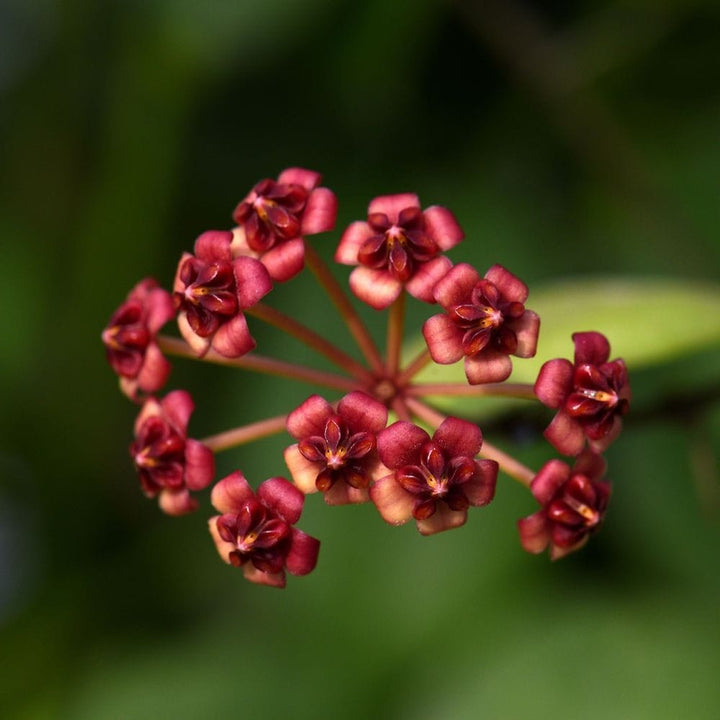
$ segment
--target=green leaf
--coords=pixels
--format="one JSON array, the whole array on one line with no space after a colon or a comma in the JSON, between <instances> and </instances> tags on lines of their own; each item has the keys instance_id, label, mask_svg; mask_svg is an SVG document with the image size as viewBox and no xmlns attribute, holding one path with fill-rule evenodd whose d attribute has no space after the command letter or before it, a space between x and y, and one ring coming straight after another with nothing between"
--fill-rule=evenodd
<instances>
[{"instance_id":1,"label":"green leaf","mask_svg":"<svg viewBox=\"0 0 720 720\"><path fill-rule=\"evenodd\" d=\"M625 277L576 279L555 283L539 290L531 290L526 306L540 314L541 324L537 355L530 359L513 358L513 372L510 382L534 383L541 366L546 360L563 357L573 359L574 346L571 337L574 332L595 330L604 334L611 343L611 359L623 357L630 372L685 357L720 344L720 285L703 281ZM482 398L433 397L433 403L446 411L472 407L474 415L481 406L483 415L517 405L517 400ZM450 366L430 365L417 376L418 382L465 382L463 361ZM412 349L418 353L423 347L418 343Z\"/></svg>"}]
</instances>

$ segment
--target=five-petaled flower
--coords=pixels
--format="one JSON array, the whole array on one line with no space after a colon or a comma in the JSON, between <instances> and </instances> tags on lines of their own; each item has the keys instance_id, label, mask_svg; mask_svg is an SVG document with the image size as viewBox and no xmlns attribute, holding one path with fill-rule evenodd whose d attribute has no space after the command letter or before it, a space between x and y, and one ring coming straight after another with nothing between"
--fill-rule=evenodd
<instances>
[{"instance_id":1,"label":"five-petaled flower","mask_svg":"<svg viewBox=\"0 0 720 720\"><path fill-rule=\"evenodd\" d=\"M124 303L116 310L102 334L102 340L105 346L107 359L112 368L120 377L120 388L131 400L136 400L140 392L148 394L156 392L165 384L170 371L170 364L162 354L156 343L156 334L164 324L175 316L172 298L167 291L159 287L154 279L145 278L132 289Z\"/></svg>"},{"instance_id":2,"label":"five-petaled flower","mask_svg":"<svg viewBox=\"0 0 720 720\"><path fill-rule=\"evenodd\" d=\"M562 461L555 458L544 464L531 483L532 494L542 507L535 513L517 521L521 542L525 550L535 554L543 552L548 546L551 559L558 559L582 547L593 533L599 529L605 514L611 489L610 483L599 480L605 472L605 463L601 456L587 450L577 458L572 468Z\"/></svg>"},{"instance_id":3,"label":"five-petaled flower","mask_svg":"<svg viewBox=\"0 0 720 720\"><path fill-rule=\"evenodd\" d=\"M238 357L252 350L256 344L249 331L243 311L253 306L272 289L272 282L265 266L256 259L249 257L234 258L231 249L232 233L228 231L207 231L198 237L194 246L194 255L184 253L179 263L173 287L175 304L178 310L178 325L183 337L197 355L203 356L210 347L225 357Z\"/></svg>"},{"instance_id":4,"label":"five-petaled flower","mask_svg":"<svg viewBox=\"0 0 720 720\"><path fill-rule=\"evenodd\" d=\"M448 417L439 426L431 439L426 431L410 422L398 421L379 433L377 443L381 461L393 472L374 483L370 490L370 496L381 515L390 524L401 524L413 517L421 534L428 535L463 525L467 518L467 507L487 505L494 497L498 468L497 461L476 458L482 445L482 432L476 424L454 417Z\"/></svg>"},{"instance_id":5,"label":"five-petaled flower","mask_svg":"<svg viewBox=\"0 0 720 720\"><path fill-rule=\"evenodd\" d=\"M286 582L285 570L295 575L305 575L315 568L320 542L294 527L301 515L305 495L285 478L273 477L260 484L254 493L242 473L235 471L217 483L212 490L211 503L221 514L209 519L209 530L221 557L226 563L243 568L245 577L252 582L282 588Z\"/></svg>"},{"instance_id":6,"label":"five-petaled flower","mask_svg":"<svg viewBox=\"0 0 720 720\"><path fill-rule=\"evenodd\" d=\"M435 284L451 267L451 261L440 253L451 248L461 241L464 234L453 214L445 208L436 205L421 211L418 196L408 193L377 197L370 202L367 221L355 221L344 231L335 254L335 261L348 265L359 265L350 275L350 287L356 296L374 308L380 310L392 305L405 287L412 296L429 303L434 303L432 291Z\"/></svg>"},{"instance_id":7,"label":"five-petaled flower","mask_svg":"<svg viewBox=\"0 0 720 720\"><path fill-rule=\"evenodd\" d=\"M333 192L327 188L317 187L321 179L321 174L302 168L290 168L283 171L276 181L265 179L256 184L250 192L238 205L232 216L237 225L233 232L233 252L237 255L249 255L258 258L266 267L273 280L279 282L287 281L299 273L304 267L304 236L325 232L333 229L337 212L337 201Z\"/></svg>"},{"instance_id":8,"label":"five-petaled flower","mask_svg":"<svg viewBox=\"0 0 720 720\"><path fill-rule=\"evenodd\" d=\"M436 363L452 364L464 357L466 377L471 384L500 382L508 378L512 370L511 354L523 358L535 356L540 320L535 312L525 309L528 290L526 285L499 264L491 267L482 279L472 266L462 263L452 268L434 287L434 298L446 311L428 319L423 326L423 333L431 356Z\"/></svg>"},{"instance_id":9,"label":"five-petaled flower","mask_svg":"<svg viewBox=\"0 0 720 720\"><path fill-rule=\"evenodd\" d=\"M160 401L152 397L146 400L135 422L135 436L130 448L130 454L138 472L142 489L147 497L158 496L159 508L171 515L181 515L197 509L197 501L190 495L190 491L201 490L209 485L214 475L214 457L212 451L200 442L187 437L187 427L194 405L189 393L183 390L177 390L169 393Z\"/></svg>"},{"instance_id":10,"label":"five-petaled flower","mask_svg":"<svg viewBox=\"0 0 720 720\"><path fill-rule=\"evenodd\" d=\"M289 414L287 420L287 431L299 441L285 449L285 460L295 483L305 493L322 491L326 502L331 505L366 502L369 498L368 489L370 483L388 472L379 461L376 449L376 436L387 424L388 410L382 403L360 391L354 391L342 398L335 409L324 399L317 395L310 396L304 403Z\"/></svg>"},{"instance_id":11,"label":"five-petaled flower","mask_svg":"<svg viewBox=\"0 0 720 720\"><path fill-rule=\"evenodd\" d=\"M566 359L552 359L542 366L534 387L537 396L546 406L559 410L543 435L560 452L569 456L577 455L584 449L586 437L590 448L597 453L603 452L619 434L622 426L622 416L628 411L631 395L626 366L621 358L609 362L610 347L606 338L598 332L580 332L572 335L575 346L574 364Z\"/></svg>"}]
</instances>

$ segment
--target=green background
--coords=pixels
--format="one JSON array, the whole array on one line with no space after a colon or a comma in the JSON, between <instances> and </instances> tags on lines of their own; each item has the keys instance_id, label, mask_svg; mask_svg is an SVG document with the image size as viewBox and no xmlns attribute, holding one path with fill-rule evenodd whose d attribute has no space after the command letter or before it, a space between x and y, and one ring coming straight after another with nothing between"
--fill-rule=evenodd
<instances>
[{"instance_id":1,"label":"green background","mask_svg":"<svg viewBox=\"0 0 720 720\"><path fill-rule=\"evenodd\" d=\"M285 0L196 2L189 0L5 0L0 9L0 231L2 239L0 414L0 703L2 718L77 720L240 717L275 718L716 718L720 704L720 563L718 448L720 444L720 310L716 296L720 265L720 7L711 0L533 2ZM625 327L612 350L630 359L635 401L624 433L607 454L615 493L605 526L584 551L555 564L520 550L514 520L536 509L526 491L503 475L492 506L472 512L464 528L429 538L383 524L372 506L327 508L318 496L308 498L300 527L323 540L318 569L282 591L251 585L219 560L206 531L207 492L199 514L171 520L141 495L127 452L136 409L120 395L98 338L105 323L136 281L151 274L169 288L180 253L205 229L230 227L232 208L256 181L294 164L318 170L340 199L338 230L312 241L329 260L341 231L376 195L406 191L454 210L468 237L449 256L484 268L500 262L528 283L533 292L584 319L578 292L553 289L557 280L620 277L638 292L620 306L597 300L586 308L592 328ZM198 437L295 408L313 388L177 360L169 386L189 388L197 401L190 434ZM488 439L537 468L551 453L536 439L550 415L512 406L482 425ZM344 330L311 278L303 276L276 290L268 300L339 338ZM279 436L218 457L218 476L240 466L253 484L285 471L280 453L289 438ZM310 363L314 355L254 322L261 352ZM686 312L684 291L709 285L709 298ZM408 342L430 310L412 301ZM376 312L361 310L380 340L384 324ZM653 283L658 301L650 311L640 281ZM547 317L540 339L558 342ZM480 418L482 403L463 410Z\"/></svg>"}]
</instances>

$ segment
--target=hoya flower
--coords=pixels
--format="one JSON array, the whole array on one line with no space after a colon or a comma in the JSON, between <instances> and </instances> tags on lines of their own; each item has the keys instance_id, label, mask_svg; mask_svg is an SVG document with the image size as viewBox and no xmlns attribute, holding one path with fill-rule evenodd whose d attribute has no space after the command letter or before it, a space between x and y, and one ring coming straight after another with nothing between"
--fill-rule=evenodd
<instances>
[{"instance_id":1,"label":"hoya flower","mask_svg":"<svg viewBox=\"0 0 720 720\"><path fill-rule=\"evenodd\" d=\"M317 186L321 179L321 174L301 168L290 168L283 171L276 181L269 179L261 180L238 205L232 215L237 226L234 230L233 250L236 255L250 255L258 258L266 267L273 280L280 282L287 281L299 273L304 266L304 236L325 232L333 229L337 212L337 201L333 192L327 188Z\"/></svg>"},{"instance_id":2,"label":"hoya flower","mask_svg":"<svg viewBox=\"0 0 720 720\"><path fill-rule=\"evenodd\" d=\"M194 408L192 399L187 391L177 390L169 393L160 401L154 398L146 400L135 422L135 438L130 447L130 454L138 472L143 492L149 497L157 497L161 509L169 515L181 515L197 509L197 502L189 493L205 488L211 481L214 474L214 457L212 451L200 442L187 437L187 425Z\"/></svg>"},{"instance_id":3,"label":"hoya flower","mask_svg":"<svg viewBox=\"0 0 720 720\"><path fill-rule=\"evenodd\" d=\"M602 453L621 432L622 418L629 408L631 393L626 366L621 358L609 362L610 347L606 338L598 332L581 332L572 335L575 346L574 363L566 359L552 359L542 366L534 387L535 394L545 406L559 410L543 434L559 452L569 456L579 455L587 439L589 447L597 453Z\"/></svg>"},{"instance_id":4,"label":"hoya flower","mask_svg":"<svg viewBox=\"0 0 720 720\"><path fill-rule=\"evenodd\" d=\"M475 459L482 445L482 433L476 424L449 416L437 429L432 438L424 430L409 422L398 421L381 432L377 440L380 459L393 472L377 481L370 489L370 496L381 515L390 524L401 524L413 517L421 534L428 535L463 525L467 521L467 507L487 505L494 497L498 468L496 461Z\"/></svg>"},{"instance_id":5,"label":"hoya flower","mask_svg":"<svg viewBox=\"0 0 720 720\"><path fill-rule=\"evenodd\" d=\"M243 311L251 307L271 290L272 282L265 267L258 260L248 257L233 258L231 249L232 233L225 231L208 231L198 237L194 246L194 255L184 253L178 267L174 283L174 299L178 312L178 326L184 338L198 356L203 356L210 347L225 357L239 357L253 349L256 344L249 331Z\"/></svg>"},{"instance_id":6,"label":"hoya flower","mask_svg":"<svg viewBox=\"0 0 720 720\"><path fill-rule=\"evenodd\" d=\"M411 295L425 302L434 303L432 291L434 285L452 266L451 261L440 253L451 248L461 241L464 234L452 213L443 207L433 206L422 211L417 195L406 193L377 197L370 202L367 221L355 221L344 231L335 254L335 261L348 265L360 265L350 274L350 287L356 296L374 308L380 310L392 305L405 287Z\"/></svg>"},{"instance_id":7,"label":"hoya flower","mask_svg":"<svg viewBox=\"0 0 720 720\"><path fill-rule=\"evenodd\" d=\"M175 315L172 298L167 291L159 287L153 278L145 278L132 289L124 303L116 310L102 334L102 340L105 346L107 359L112 368L120 377L120 389L130 398L135 400L140 392L151 393L158 391L165 383L170 371L170 364L158 348L155 337L160 328Z\"/></svg>"},{"instance_id":8,"label":"hoya flower","mask_svg":"<svg viewBox=\"0 0 720 720\"><path fill-rule=\"evenodd\" d=\"M283 588L286 582L285 570L295 575L305 575L315 568L320 544L318 540L293 527L300 518L304 501L304 494L283 477L273 477L261 483L256 492L252 490L242 473L236 471L219 481L212 490L211 500L213 505L221 514L209 519L209 530L221 557L226 563L243 568L245 577L252 582Z\"/></svg>"},{"instance_id":9,"label":"hoya flower","mask_svg":"<svg viewBox=\"0 0 720 720\"><path fill-rule=\"evenodd\" d=\"M287 431L299 441L285 450L285 460L295 483L304 493L323 491L325 501L332 505L366 502L369 498L368 487L371 482L388 472L379 461L376 449L376 436L387 425L388 411L383 404L360 391L353 391L338 402L337 411L319 395L313 395L287 416Z\"/></svg>"},{"instance_id":10,"label":"hoya flower","mask_svg":"<svg viewBox=\"0 0 720 720\"><path fill-rule=\"evenodd\" d=\"M599 480L605 469L605 463L599 455L587 452L578 457L572 469L565 463L557 459L550 460L541 469L531 483L531 492L542 507L535 513L518 521L521 543L526 551L537 554L549 547L551 560L558 559L582 547L588 540L590 535L598 530L604 518L611 490L610 484Z\"/></svg>"},{"instance_id":11,"label":"hoya flower","mask_svg":"<svg viewBox=\"0 0 720 720\"><path fill-rule=\"evenodd\" d=\"M452 364L464 357L466 376L470 384L501 382L510 376L512 369L511 355L524 358L535 356L540 321L536 313L524 308L528 293L527 286L515 276L500 265L493 265L482 279L473 266L464 263L454 266L434 287L434 298L446 312L429 318L423 326L423 333L431 356L436 363Z\"/></svg>"}]
</instances>

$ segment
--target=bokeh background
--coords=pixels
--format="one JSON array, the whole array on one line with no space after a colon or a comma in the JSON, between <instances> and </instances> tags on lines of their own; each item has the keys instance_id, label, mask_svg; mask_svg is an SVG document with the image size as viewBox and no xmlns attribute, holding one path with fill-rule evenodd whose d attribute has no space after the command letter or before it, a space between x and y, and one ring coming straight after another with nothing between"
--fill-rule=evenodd
<instances>
[{"instance_id":1,"label":"bokeh background","mask_svg":"<svg viewBox=\"0 0 720 720\"><path fill-rule=\"evenodd\" d=\"M301 527L324 540L318 569L280 591L251 585L219 560L205 530L208 502L193 516L170 520L140 494L127 452L136 409L120 395L99 343L100 330L136 281L151 274L169 288L180 253L205 229L229 227L231 210L255 182L294 164L319 170L340 199L338 228L360 217L374 195L405 191L454 210L468 237L450 256L485 267L500 261L539 292L564 277L672 280L712 288L720 276L720 6L712 0L505 1L279 0L5 0L0 7L0 194L2 349L0 356L0 714L3 718L88 720L221 717L294 718L717 718L720 711L720 553L718 464L720 396L719 310L710 301L691 317L670 320L674 295L647 320L673 339L687 319L711 338L631 370L636 400L623 435L608 454L615 497L604 529L583 552L556 564L520 551L514 520L535 510L530 496L504 476L494 502L458 530L430 538L382 524L372 507L326 508L317 495L308 499ZM313 388L177 360L170 385L192 390L198 407L190 427L196 437L294 408ZM536 467L549 455L536 438L549 416L521 411L487 419L486 436ZM275 291L271 304L298 309L309 323L342 337L343 329L310 279L300 278ZM219 474L241 467L253 483L285 471L279 453L288 438L274 438L220 456ZM302 349L256 323L252 327L265 353L313 361ZM339 236L337 231L315 242L328 259ZM626 307L614 324L646 322ZM414 302L408 313L419 323L429 312ZM363 315L382 338L381 320L370 310Z\"/></svg>"}]
</instances>

